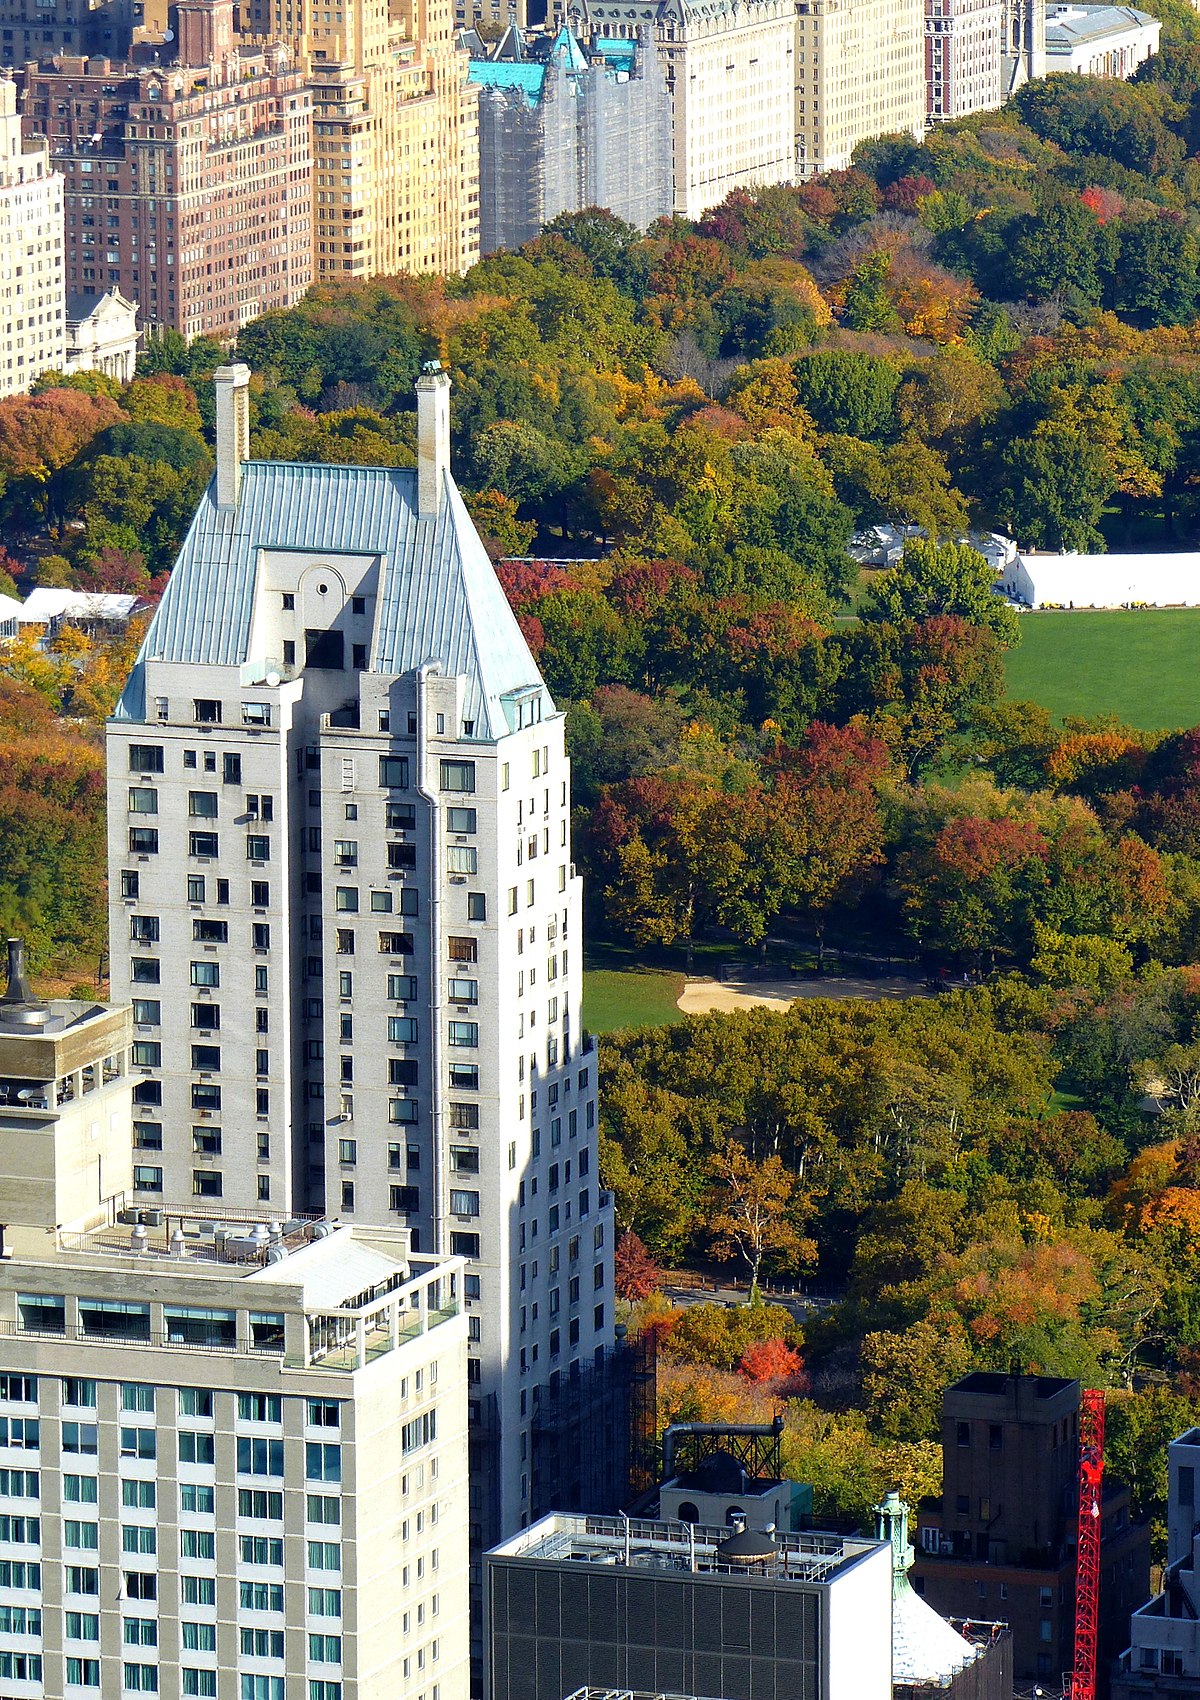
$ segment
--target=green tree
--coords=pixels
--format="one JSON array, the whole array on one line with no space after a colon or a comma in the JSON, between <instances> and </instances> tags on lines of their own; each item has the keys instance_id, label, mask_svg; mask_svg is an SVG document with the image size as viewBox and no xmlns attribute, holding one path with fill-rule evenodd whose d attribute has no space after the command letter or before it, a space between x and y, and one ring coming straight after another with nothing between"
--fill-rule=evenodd
<instances>
[{"instance_id":1,"label":"green tree","mask_svg":"<svg viewBox=\"0 0 1200 1700\"><path fill-rule=\"evenodd\" d=\"M875 580L861 610L864 620L900 623L949 614L991 631L1005 649L1019 642L1019 617L996 593L994 571L978 552L966 545L911 538L906 544L901 562Z\"/></svg>"}]
</instances>

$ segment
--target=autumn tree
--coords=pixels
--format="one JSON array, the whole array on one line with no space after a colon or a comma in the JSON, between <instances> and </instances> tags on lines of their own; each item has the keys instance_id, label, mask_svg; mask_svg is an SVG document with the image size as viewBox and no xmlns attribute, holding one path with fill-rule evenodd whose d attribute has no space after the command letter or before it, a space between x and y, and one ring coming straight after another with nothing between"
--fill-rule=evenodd
<instances>
[{"instance_id":1,"label":"autumn tree","mask_svg":"<svg viewBox=\"0 0 1200 1700\"><path fill-rule=\"evenodd\" d=\"M800 1235L791 1216L797 1200L795 1183L776 1154L756 1160L738 1143L731 1141L710 1160L711 1202L710 1234L712 1254L722 1261L738 1257L748 1268L752 1296L757 1292L764 1260L786 1266L811 1261L815 1254L814 1243Z\"/></svg>"},{"instance_id":2,"label":"autumn tree","mask_svg":"<svg viewBox=\"0 0 1200 1700\"><path fill-rule=\"evenodd\" d=\"M645 1245L636 1233L628 1231L619 1237L614 1253L614 1289L618 1297L630 1303L643 1300L658 1289L663 1274L651 1257Z\"/></svg>"}]
</instances>

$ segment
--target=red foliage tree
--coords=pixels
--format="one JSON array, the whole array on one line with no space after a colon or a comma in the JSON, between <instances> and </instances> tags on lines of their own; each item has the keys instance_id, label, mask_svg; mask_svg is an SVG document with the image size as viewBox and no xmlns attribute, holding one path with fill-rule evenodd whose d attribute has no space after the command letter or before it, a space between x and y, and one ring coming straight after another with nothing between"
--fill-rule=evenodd
<instances>
[{"instance_id":1,"label":"red foliage tree","mask_svg":"<svg viewBox=\"0 0 1200 1700\"><path fill-rule=\"evenodd\" d=\"M614 1254L614 1288L618 1297L631 1303L646 1299L659 1288L662 1272L654 1262L640 1237L634 1231L627 1231L617 1242Z\"/></svg>"},{"instance_id":2,"label":"red foliage tree","mask_svg":"<svg viewBox=\"0 0 1200 1700\"><path fill-rule=\"evenodd\" d=\"M770 1386L772 1390L796 1396L807 1390L808 1380L800 1353L778 1338L752 1344L743 1354L739 1366L739 1372L747 1381L760 1386Z\"/></svg>"}]
</instances>

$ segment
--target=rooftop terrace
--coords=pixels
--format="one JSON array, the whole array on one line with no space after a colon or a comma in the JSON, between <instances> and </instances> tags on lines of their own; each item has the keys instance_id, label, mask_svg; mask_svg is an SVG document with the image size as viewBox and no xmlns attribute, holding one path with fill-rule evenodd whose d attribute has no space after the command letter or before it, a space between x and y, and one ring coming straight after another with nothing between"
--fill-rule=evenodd
<instances>
[{"instance_id":1,"label":"rooftop terrace","mask_svg":"<svg viewBox=\"0 0 1200 1700\"><path fill-rule=\"evenodd\" d=\"M559 1563L563 1561L711 1575L759 1575L779 1582L824 1583L839 1571L879 1548L878 1540L824 1533L774 1533L774 1554L765 1558L740 1559L721 1554L736 1532L730 1528L651 1520L557 1513L545 1517L494 1550L495 1556Z\"/></svg>"}]
</instances>

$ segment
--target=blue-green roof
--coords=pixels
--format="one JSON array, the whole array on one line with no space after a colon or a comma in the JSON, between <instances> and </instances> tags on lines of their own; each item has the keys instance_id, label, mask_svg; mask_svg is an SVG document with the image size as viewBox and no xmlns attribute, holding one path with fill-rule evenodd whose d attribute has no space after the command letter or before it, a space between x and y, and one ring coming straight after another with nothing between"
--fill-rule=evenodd
<instances>
[{"instance_id":1,"label":"blue-green roof","mask_svg":"<svg viewBox=\"0 0 1200 1700\"><path fill-rule=\"evenodd\" d=\"M444 673L465 676L463 717L475 722L479 738L497 738L510 728L505 699L541 683L540 674L452 477L448 477L438 516L424 519L416 513L416 471L407 469L253 461L244 464L236 510L217 509L214 483L202 497L118 708L117 718L144 718L145 660L241 667L260 658L251 653L258 561L262 550L379 556L378 611L369 664L371 671L395 677L414 671L426 661L441 661Z\"/></svg>"},{"instance_id":2,"label":"blue-green roof","mask_svg":"<svg viewBox=\"0 0 1200 1700\"><path fill-rule=\"evenodd\" d=\"M525 92L532 104L541 99L545 76L545 66L539 64L507 61L471 60L469 64L469 80L482 86L506 89L519 89Z\"/></svg>"},{"instance_id":3,"label":"blue-green roof","mask_svg":"<svg viewBox=\"0 0 1200 1700\"><path fill-rule=\"evenodd\" d=\"M637 44L634 40L619 38L596 38L591 45L604 58L605 62L614 68L632 74L635 68Z\"/></svg>"}]
</instances>

